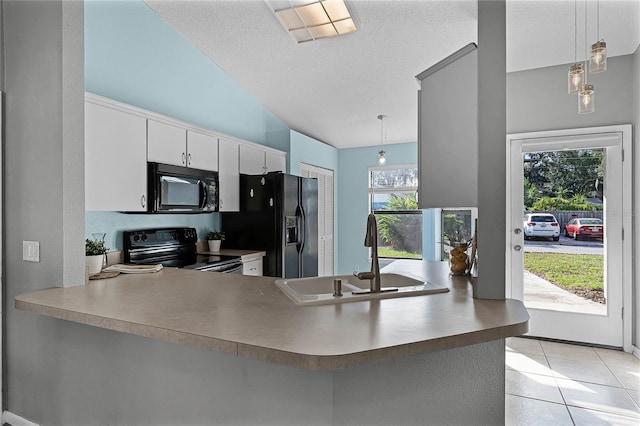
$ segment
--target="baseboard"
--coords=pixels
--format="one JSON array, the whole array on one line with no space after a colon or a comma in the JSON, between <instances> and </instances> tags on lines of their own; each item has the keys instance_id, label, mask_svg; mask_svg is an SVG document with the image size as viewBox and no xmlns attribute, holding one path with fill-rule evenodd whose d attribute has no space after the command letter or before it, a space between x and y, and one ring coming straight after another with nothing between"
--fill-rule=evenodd
<instances>
[{"instance_id":1,"label":"baseboard","mask_svg":"<svg viewBox=\"0 0 640 426\"><path fill-rule=\"evenodd\" d=\"M636 357L640 359L640 348L636 347L637 346L632 346L632 354Z\"/></svg>"},{"instance_id":2,"label":"baseboard","mask_svg":"<svg viewBox=\"0 0 640 426\"><path fill-rule=\"evenodd\" d=\"M22 417L8 411L4 411L2 414L2 424L7 423L13 426L40 426L37 424L27 420Z\"/></svg>"}]
</instances>

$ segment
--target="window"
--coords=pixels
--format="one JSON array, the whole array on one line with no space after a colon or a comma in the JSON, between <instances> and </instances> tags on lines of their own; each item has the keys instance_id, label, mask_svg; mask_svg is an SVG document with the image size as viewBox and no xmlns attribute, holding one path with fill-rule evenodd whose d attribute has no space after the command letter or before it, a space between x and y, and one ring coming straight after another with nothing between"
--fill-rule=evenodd
<instances>
[{"instance_id":1,"label":"window","mask_svg":"<svg viewBox=\"0 0 640 426\"><path fill-rule=\"evenodd\" d=\"M448 260L450 251L456 246L456 244L470 241L473 236L474 227L473 222L477 215L475 209L442 209L441 212L441 248L441 258L444 262Z\"/></svg>"},{"instance_id":2,"label":"window","mask_svg":"<svg viewBox=\"0 0 640 426\"><path fill-rule=\"evenodd\" d=\"M387 167L369 168L369 210L375 214L378 226L378 253L380 258L401 258L422 259L422 212L418 208L417 198L418 182L417 166L391 166Z\"/></svg>"}]
</instances>

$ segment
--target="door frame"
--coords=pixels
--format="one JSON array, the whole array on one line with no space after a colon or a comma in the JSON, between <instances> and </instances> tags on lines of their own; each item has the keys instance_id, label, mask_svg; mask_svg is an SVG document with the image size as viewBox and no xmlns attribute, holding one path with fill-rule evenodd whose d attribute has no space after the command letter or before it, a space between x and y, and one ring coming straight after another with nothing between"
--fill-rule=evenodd
<instances>
[{"instance_id":1,"label":"door frame","mask_svg":"<svg viewBox=\"0 0 640 426\"><path fill-rule=\"evenodd\" d=\"M623 254L622 288L623 326L623 351L632 352L633 296L632 276L633 268L633 222L633 188L632 163L633 159L632 146L632 125L623 125L605 126L508 134L506 138L506 203L505 210L507 218L505 232L505 282L510 284L512 272L512 259L513 253L511 233L512 226L510 213L513 192L511 186L511 149L513 140L541 138L559 138L580 135L581 137L606 133L620 133L622 137L622 149L623 163L622 178L623 182L622 205L621 209L623 234L622 246ZM511 285L507 285L505 291L507 298L512 297Z\"/></svg>"}]
</instances>

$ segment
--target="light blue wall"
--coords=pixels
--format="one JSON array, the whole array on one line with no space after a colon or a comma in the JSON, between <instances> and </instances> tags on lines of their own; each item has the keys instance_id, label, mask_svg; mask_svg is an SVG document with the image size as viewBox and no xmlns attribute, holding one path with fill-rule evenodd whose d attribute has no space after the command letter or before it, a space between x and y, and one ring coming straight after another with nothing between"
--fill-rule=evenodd
<instances>
[{"instance_id":1,"label":"light blue wall","mask_svg":"<svg viewBox=\"0 0 640 426\"><path fill-rule=\"evenodd\" d=\"M102 1L90 0L85 3L84 14L85 90L100 95L240 138L288 151L288 127L258 102L218 67L171 27L142 1ZM87 238L94 232L107 232L107 245L112 249L122 249L122 230L162 226L194 226L201 237L204 230L219 226L219 214L162 216L125 214L114 212L86 212L85 217Z\"/></svg>"},{"instance_id":2,"label":"light blue wall","mask_svg":"<svg viewBox=\"0 0 640 426\"><path fill-rule=\"evenodd\" d=\"M170 227L190 227L195 228L200 240L204 239L208 231L220 229L221 222L219 213L195 214L130 214L115 212L85 212L85 233L88 238L93 238L93 233L106 233L105 242L110 251L123 250L123 231L128 230Z\"/></svg>"},{"instance_id":3,"label":"light blue wall","mask_svg":"<svg viewBox=\"0 0 640 426\"><path fill-rule=\"evenodd\" d=\"M368 168L378 166L378 157L379 145L359 148L342 149L338 151L338 173L340 177L340 183L338 189L338 215L340 222L338 226L339 248L339 254L336 258L336 274L351 274L354 270L356 264L361 272L370 268L368 248L364 247L364 240L367 216L369 212L368 207ZM417 164L417 146L415 142L399 144L385 145L384 149L386 153L387 165L404 165Z\"/></svg>"},{"instance_id":4,"label":"light blue wall","mask_svg":"<svg viewBox=\"0 0 640 426\"><path fill-rule=\"evenodd\" d=\"M338 167L338 150L335 148L298 132L290 130L290 153L289 157L290 169L290 174L300 175L300 164L304 163L336 171Z\"/></svg>"}]
</instances>

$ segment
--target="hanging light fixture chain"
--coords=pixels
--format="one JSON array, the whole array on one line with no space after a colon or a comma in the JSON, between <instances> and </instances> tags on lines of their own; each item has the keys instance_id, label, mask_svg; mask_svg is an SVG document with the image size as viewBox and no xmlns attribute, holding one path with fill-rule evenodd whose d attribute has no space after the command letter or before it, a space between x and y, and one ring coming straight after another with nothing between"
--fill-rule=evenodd
<instances>
[{"instance_id":1,"label":"hanging light fixture chain","mask_svg":"<svg viewBox=\"0 0 640 426\"><path fill-rule=\"evenodd\" d=\"M599 13L599 1L601 0L597 0L597 35L597 40L595 41L600 41L599 30L599 20L600 22Z\"/></svg>"},{"instance_id":2,"label":"hanging light fixture chain","mask_svg":"<svg viewBox=\"0 0 640 426\"><path fill-rule=\"evenodd\" d=\"M577 0L574 0L574 63L577 63L577 39L578 35L577 24Z\"/></svg>"},{"instance_id":3,"label":"hanging light fixture chain","mask_svg":"<svg viewBox=\"0 0 640 426\"><path fill-rule=\"evenodd\" d=\"M584 5L585 3L585 12L584 10L585 20L584 31L585 35L584 39L585 49L585 60L584 71L585 69L584 76L584 84L586 87L588 78L587 75L588 74L587 69L588 64L587 64L589 56L588 51L588 47L589 47L588 43L587 32L587 0L585 0Z\"/></svg>"}]
</instances>

